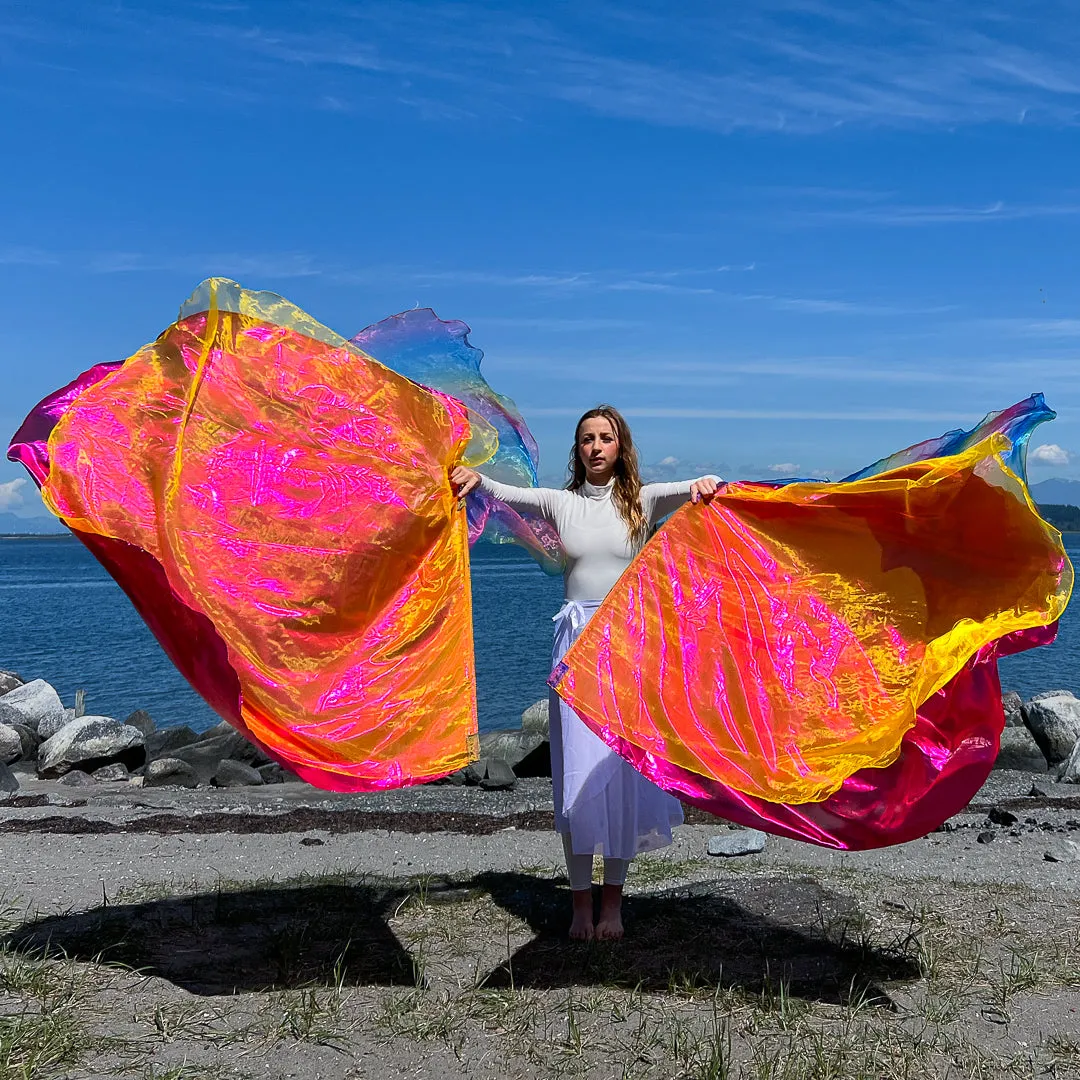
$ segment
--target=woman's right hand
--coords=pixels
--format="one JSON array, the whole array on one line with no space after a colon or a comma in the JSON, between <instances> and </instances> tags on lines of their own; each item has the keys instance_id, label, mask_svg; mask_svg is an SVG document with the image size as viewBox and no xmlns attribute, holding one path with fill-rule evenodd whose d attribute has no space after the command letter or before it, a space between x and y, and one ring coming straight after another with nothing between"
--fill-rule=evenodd
<instances>
[{"instance_id":1,"label":"woman's right hand","mask_svg":"<svg viewBox=\"0 0 1080 1080\"><path fill-rule=\"evenodd\" d=\"M479 486L481 481L480 474L474 470L462 465L458 465L451 470L449 478L455 495L460 499L465 497Z\"/></svg>"}]
</instances>

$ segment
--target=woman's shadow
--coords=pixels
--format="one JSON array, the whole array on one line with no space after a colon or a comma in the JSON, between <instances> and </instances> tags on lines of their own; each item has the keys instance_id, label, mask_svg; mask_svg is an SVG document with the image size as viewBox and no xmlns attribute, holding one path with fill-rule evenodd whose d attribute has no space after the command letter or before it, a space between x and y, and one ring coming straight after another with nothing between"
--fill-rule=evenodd
<instances>
[{"instance_id":1,"label":"woman's shadow","mask_svg":"<svg viewBox=\"0 0 1080 1080\"><path fill-rule=\"evenodd\" d=\"M367 882L319 883L208 892L121 905L105 904L86 912L50 917L26 924L6 936L1 944L16 951L86 962L114 963L163 978L197 995L235 994L318 984L418 985L418 974L412 958L393 934L386 920L410 890L384 879Z\"/></svg>"},{"instance_id":2,"label":"woman's shadow","mask_svg":"<svg viewBox=\"0 0 1080 1080\"><path fill-rule=\"evenodd\" d=\"M880 941L854 902L810 879L735 877L624 898L625 939L619 943L567 944L569 892L553 882L513 873L480 874L474 881L508 912L528 922L536 936L488 975L485 986L548 988L613 984L653 992L681 992L720 987L766 996L783 994L832 1003L862 1002L891 1006L885 983L918 979L913 937L906 932Z\"/></svg>"}]
</instances>

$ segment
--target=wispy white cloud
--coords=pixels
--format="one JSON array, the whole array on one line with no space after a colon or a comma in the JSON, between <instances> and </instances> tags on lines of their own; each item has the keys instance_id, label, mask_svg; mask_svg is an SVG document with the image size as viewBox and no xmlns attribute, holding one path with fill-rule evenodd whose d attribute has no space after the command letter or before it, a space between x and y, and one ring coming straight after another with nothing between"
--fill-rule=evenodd
<instances>
[{"instance_id":1,"label":"wispy white cloud","mask_svg":"<svg viewBox=\"0 0 1080 1080\"><path fill-rule=\"evenodd\" d=\"M525 317L476 315L470 319L470 324L475 328L506 328L557 333L604 332L623 330L637 330L647 325L644 321L621 318L591 317Z\"/></svg>"},{"instance_id":2,"label":"wispy white cloud","mask_svg":"<svg viewBox=\"0 0 1080 1080\"><path fill-rule=\"evenodd\" d=\"M763 303L776 310L822 315L838 314L880 316L940 314L952 310L950 306L937 305L925 307L875 303L835 298L781 296L766 294L745 294L737 298L750 302Z\"/></svg>"},{"instance_id":3,"label":"wispy white cloud","mask_svg":"<svg viewBox=\"0 0 1080 1080\"><path fill-rule=\"evenodd\" d=\"M97 252L53 250L30 247L13 246L0 249L0 265L53 268L92 274L117 274L162 272L183 274L188 277L227 276L250 279L307 277L325 273L322 261L311 255L302 253L174 252L158 255L132 251L101 251Z\"/></svg>"},{"instance_id":4,"label":"wispy white cloud","mask_svg":"<svg viewBox=\"0 0 1080 1080\"><path fill-rule=\"evenodd\" d=\"M662 281L629 280L612 282L602 287L608 290L619 292L646 292L691 295L715 295L717 290L706 287L684 286Z\"/></svg>"},{"instance_id":5,"label":"wispy white cloud","mask_svg":"<svg viewBox=\"0 0 1080 1080\"><path fill-rule=\"evenodd\" d=\"M432 282L509 287L575 289L579 288L594 289L598 287L596 277L589 273L545 273L541 272L507 273L494 271L458 270L385 269L373 272L385 277L388 272L391 277L404 278L416 283ZM365 279L372 275L373 271L366 270L357 272L343 271L339 275L345 277L357 273Z\"/></svg>"},{"instance_id":6,"label":"wispy white cloud","mask_svg":"<svg viewBox=\"0 0 1080 1080\"><path fill-rule=\"evenodd\" d=\"M1034 319L1019 317L1015 318L990 318L974 321L973 326L1018 337L1036 339L1063 339L1080 338L1080 319L1072 318L1050 319Z\"/></svg>"},{"instance_id":7,"label":"wispy white cloud","mask_svg":"<svg viewBox=\"0 0 1080 1080\"><path fill-rule=\"evenodd\" d=\"M79 47L96 48L104 35L139 43L117 84L145 83L150 76L144 57L161 55L157 46L184 47L199 63L182 86L167 69L152 75L184 96L213 91L239 102L254 97L382 111L388 103L438 113L515 116L545 103L652 124L722 131L744 128L809 134L847 125L934 127L992 122L1073 125L1080 114L1080 83L1074 58L1080 51L1080 25L1069 0L1050 0L1031 9L997 0L978 7L911 0L869 5L822 3L812 12L787 0L768 0L735 8L725 5L683 5L677 19L651 3L552 5L536 0L511 9L494 3L432 5L414 0L377 0L362 5L316 0L301 7L259 5L257 21L230 6L204 7L197 18L167 9L102 4L93 9L76 45L54 28L50 63ZM46 23L22 19L23 38L37 43Z\"/></svg>"},{"instance_id":8,"label":"wispy white cloud","mask_svg":"<svg viewBox=\"0 0 1080 1080\"><path fill-rule=\"evenodd\" d=\"M754 263L703 268L659 270L498 271L461 269L381 268L376 272L382 280L387 276L405 278L416 283L437 282L576 291L613 292L652 292L694 295L724 295L717 287L680 283L683 279L700 280L709 276L751 272L756 268ZM359 271L365 277L373 271ZM351 271L343 271L346 277Z\"/></svg>"},{"instance_id":9,"label":"wispy white cloud","mask_svg":"<svg viewBox=\"0 0 1080 1080\"><path fill-rule=\"evenodd\" d=\"M768 471L778 475L789 476L795 475L799 469L799 465L795 463L787 462L783 463L773 464L768 466Z\"/></svg>"},{"instance_id":10,"label":"wispy white cloud","mask_svg":"<svg viewBox=\"0 0 1080 1080\"><path fill-rule=\"evenodd\" d=\"M724 296L717 288L678 284L679 279L701 279L709 276L754 271L754 264L737 264L703 268L664 270L488 270L381 265L355 266L344 260L298 252L171 252L163 255L132 251L68 252L24 247L0 248L0 264L56 266L98 274L150 273L155 272L180 273L193 277L230 276L240 279L285 279L320 276L337 284L366 284L392 281L421 286L438 284L489 286L499 288L562 292L610 292L637 291Z\"/></svg>"},{"instance_id":11,"label":"wispy white cloud","mask_svg":"<svg viewBox=\"0 0 1080 1080\"><path fill-rule=\"evenodd\" d=\"M905 384L912 385L986 383L988 376L985 368L978 371L965 370L966 363L952 359L940 361L932 366L913 366L901 360L892 361L869 357L847 357L843 358L808 356L790 360L763 359L759 361L721 362L718 366L720 371L757 377L766 376L846 383L860 382ZM681 365L675 363L674 368L680 371Z\"/></svg>"},{"instance_id":12,"label":"wispy white cloud","mask_svg":"<svg viewBox=\"0 0 1080 1080\"><path fill-rule=\"evenodd\" d=\"M0 265L25 266L40 267L57 265L60 261L59 257L51 252L32 247L10 246L0 248Z\"/></svg>"},{"instance_id":13,"label":"wispy white cloud","mask_svg":"<svg viewBox=\"0 0 1080 1080\"><path fill-rule=\"evenodd\" d=\"M197 254L180 253L158 256L128 252L106 252L90 256L84 265L90 273L111 274L159 272L180 273L196 278L212 276L227 276L239 279L294 278L316 276L323 273L319 260L312 256L299 253L260 253L247 254L232 252Z\"/></svg>"},{"instance_id":14,"label":"wispy white cloud","mask_svg":"<svg viewBox=\"0 0 1080 1080\"><path fill-rule=\"evenodd\" d=\"M1011 204L1000 201L981 206L945 205L934 206L904 205L888 205L849 207L795 212L794 216L804 224L842 222L894 226L916 226L942 224L1015 221L1024 219L1074 217L1080 214L1080 200L1073 202L1060 202L1041 204Z\"/></svg>"},{"instance_id":15,"label":"wispy white cloud","mask_svg":"<svg viewBox=\"0 0 1080 1080\"><path fill-rule=\"evenodd\" d=\"M699 420L775 420L881 422L968 422L973 419L969 413L896 408L890 409L815 410L657 407L628 405L620 410L629 418ZM580 416L581 408L567 407L530 406L520 406L525 416L574 417Z\"/></svg>"},{"instance_id":16,"label":"wispy white cloud","mask_svg":"<svg viewBox=\"0 0 1080 1080\"><path fill-rule=\"evenodd\" d=\"M730 360L723 359L687 360L668 355L660 365L654 356L639 356L613 352L553 356L505 351L497 357L500 369L541 370L548 374L613 385L714 388L770 378L812 383L879 384L902 386L984 386L1015 381L1020 362L999 365L975 364L968 358L931 358L918 367L900 359L888 360L872 357L844 357L816 356ZM1045 362L1032 360L1032 366L1045 371Z\"/></svg>"}]
</instances>

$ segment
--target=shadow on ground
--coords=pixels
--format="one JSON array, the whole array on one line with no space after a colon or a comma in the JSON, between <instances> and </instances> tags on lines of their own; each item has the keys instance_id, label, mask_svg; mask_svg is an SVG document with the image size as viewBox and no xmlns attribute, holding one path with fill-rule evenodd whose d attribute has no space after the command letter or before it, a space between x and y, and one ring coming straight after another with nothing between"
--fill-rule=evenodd
<instances>
[{"instance_id":1,"label":"shadow on ground","mask_svg":"<svg viewBox=\"0 0 1080 1080\"><path fill-rule=\"evenodd\" d=\"M412 959L387 925L387 919L409 890L387 884L314 884L195 894L124 905L104 905L84 913L47 918L24 926L6 936L3 943L12 949L74 960L122 964L149 975L157 975L195 994L212 995L251 992L341 981L348 985L417 985L417 973Z\"/></svg>"},{"instance_id":2,"label":"shadow on ground","mask_svg":"<svg viewBox=\"0 0 1080 1080\"><path fill-rule=\"evenodd\" d=\"M823 888L817 881L757 878L686 886L658 894L628 896L624 902L625 940L618 944L568 945L566 939L570 895L552 882L508 873L481 875L474 880L505 910L528 921L537 936L488 976L486 986L547 988L589 985L618 985L653 992L682 992L720 986L766 997L784 995L834 1003L857 1001L891 1006L884 983L916 980L920 974L909 935L879 941L852 900Z\"/></svg>"},{"instance_id":3,"label":"shadow on ground","mask_svg":"<svg viewBox=\"0 0 1080 1080\"><path fill-rule=\"evenodd\" d=\"M417 882L384 879L274 886L172 897L124 905L104 905L84 913L52 917L23 925L2 939L8 949L76 960L119 963L202 995L242 993L340 981L346 985L418 985L419 975L413 960L388 926L388 918L411 897L450 907L489 895L497 906L528 923L536 936L486 975L487 987L617 986L661 993L724 987L764 996L783 994L837 1003L860 999L888 1006L885 983L918 978L910 940L883 941L869 931L855 903L810 880L750 878L689 886L625 900L627 939L620 944L583 945L566 941L570 895L563 884L518 873L484 873L470 879L442 879ZM471 910L463 915L463 933L479 932Z\"/></svg>"}]
</instances>

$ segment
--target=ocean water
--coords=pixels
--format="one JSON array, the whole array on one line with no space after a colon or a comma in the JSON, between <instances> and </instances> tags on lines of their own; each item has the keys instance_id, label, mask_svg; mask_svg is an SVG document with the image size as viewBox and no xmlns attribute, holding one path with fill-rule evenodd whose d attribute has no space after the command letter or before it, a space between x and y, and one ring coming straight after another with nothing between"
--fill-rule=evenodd
<instances>
[{"instance_id":1,"label":"ocean water","mask_svg":"<svg viewBox=\"0 0 1080 1080\"><path fill-rule=\"evenodd\" d=\"M69 538L43 539L0 538L0 668L17 671L25 679L44 677L56 687L67 705L73 703L75 689L86 689L88 711L123 718L139 707L148 710L159 725L189 724L198 731L217 723L217 717L180 677L119 588L79 542ZM562 603L561 579L548 577L515 548L482 545L473 552L472 574L480 730L517 726L522 710L546 695L552 635L551 617ZM1025 698L1042 690L1064 688L1080 695L1080 601L1065 613L1055 644L1003 659L1000 665L1003 689L1017 689ZM1074 564L1080 556L1080 536L1070 535L1065 540Z\"/></svg>"}]
</instances>

